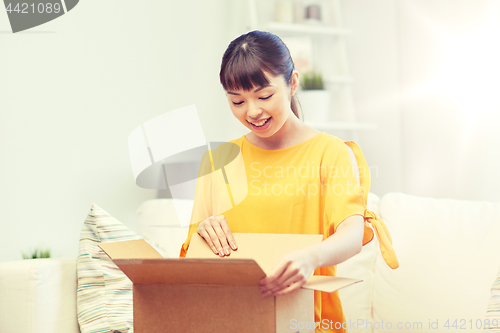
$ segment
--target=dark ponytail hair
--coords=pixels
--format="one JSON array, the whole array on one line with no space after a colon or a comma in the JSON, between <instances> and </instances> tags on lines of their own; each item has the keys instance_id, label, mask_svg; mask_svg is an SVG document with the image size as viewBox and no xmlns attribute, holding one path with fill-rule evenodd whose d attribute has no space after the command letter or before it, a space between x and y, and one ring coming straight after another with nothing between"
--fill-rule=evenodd
<instances>
[{"instance_id":1,"label":"dark ponytail hair","mask_svg":"<svg viewBox=\"0 0 500 333\"><path fill-rule=\"evenodd\" d=\"M295 68L289 50L281 39L277 36L268 32L254 30L233 40L229 45L223 56L220 73L220 82L225 90L238 90L242 89L247 91L253 88L270 84L263 72L267 72L273 76L283 75L285 81L289 86L292 82L292 73ZM298 112L298 101L294 95L291 99L291 108L294 114L300 119Z\"/></svg>"}]
</instances>

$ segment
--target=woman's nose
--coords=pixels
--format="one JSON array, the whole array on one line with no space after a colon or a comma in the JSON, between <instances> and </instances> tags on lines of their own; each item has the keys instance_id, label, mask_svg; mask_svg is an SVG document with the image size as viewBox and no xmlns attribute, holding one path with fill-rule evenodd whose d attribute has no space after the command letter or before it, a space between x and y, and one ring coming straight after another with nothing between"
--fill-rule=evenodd
<instances>
[{"instance_id":1,"label":"woman's nose","mask_svg":"<svg viewBox=\"0 0 500 333\"><path fill-rule=\"evenodd\" d=\"M252 119L255 120L259 119L259 118L262 113L262 111L260 107L255 103L249 103L247 111L247 115Z\"/></svg>"}]
</instances>

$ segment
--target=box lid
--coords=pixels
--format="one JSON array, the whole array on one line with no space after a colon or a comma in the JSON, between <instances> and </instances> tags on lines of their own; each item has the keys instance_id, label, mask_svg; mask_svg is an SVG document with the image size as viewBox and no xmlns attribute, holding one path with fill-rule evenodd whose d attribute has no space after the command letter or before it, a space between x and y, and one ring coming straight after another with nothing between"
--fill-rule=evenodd
<instances>
[{"instance_id":1,"label":"box lid","mask_svg":"<svg viewBox=\"0 0 500 333\"><path fill-rule=\"evenodd\" d=\"M135 284L156 283L179 284L206 284L229 285L253 285L258 284L260 280L265 274L255 260L247 259L224 261L213 259L164 258L143 239L104 243L98 245L126 275Z\"/></svg>"},{"instance_id":2,"label":"box lid","mask_svg":"<svg viewBox=\"0 0 500 333\"><path fill-rule=\"evenodd\" d=\"M213 253L209 246L201 236L197 234L193 234L186 254L186 258L205 258L226 260L233 259L252 259L256 261L266 274L270 272L279 258L292 251L301 249L314 244L321 242L324 236L317 234L281 234L259 233L232 233L238 246L237 251L232 251L230 255L225 257L221 257Z\"/></svg>"},{"instance_id":3,"label":"box lid","mask_svg":"<svg viewBox=\"0 0 500 333\"><path fill-rule=\"evenodd\" d=\"M163 258L163 256L158 252L149 244L143 239L136 239L138 240L121 241L102 243L98 245L112 260L119 259L142 259Z\"/></svg>"},{"instance_id":4,"label":"box lid","mask_svg":"<svg viewBox=\"0 0 500 333\"><path fill-rule=\"evenodd\" d=\"M232 233L238 246L237 251L232 251L230 255L222 258L212 252L210 248L203 238L197 234L193 234L190 243L186 256L186 258L201 258L225 260L248 259L252 259L256 261L265 273L269 273L272 269L279 258L289 252L301 249L320 242L323 240L323 236L318 234L280 234L258 233ZM313 275L302 288L321 291L330 293L363 280L341 277L336 277Z\"/></svg>"},{"instance_id":5,"label":"box lid","mask_svg":"<svg viewBox=\"0 0 500 333\"><path fill-rule=\"evenodd\" d=\"M135 284L163 283L168 284L203 284L226 285L258 285L260 281L274 266L277 259L289 252L320 242L324 236L321 235L233 233L239 249L232 252L230 256L222 258L214 254L204 240L197 234L193 234L186 258L164 258L143 239L127 241L105 243L98 245L127 276ZM331 292L361 281L356 279L325 276L312 276L302 288L327 292Z\"/></svg>"},{"instance_id":6,"label":"box lid","mask_svg":"<svg viewBox=\"0 0 500 333\"><path fill-rule=\"evenodd\" d=\"M178 259L166 258L164 259L117 259L113 261L128 277L134 284L160 283L171 284L202 284L225 285L256 285L266 275L254 260L242 260L222 261L214 259L194 259L180 258Z\"/></svg>"}]
</instances>

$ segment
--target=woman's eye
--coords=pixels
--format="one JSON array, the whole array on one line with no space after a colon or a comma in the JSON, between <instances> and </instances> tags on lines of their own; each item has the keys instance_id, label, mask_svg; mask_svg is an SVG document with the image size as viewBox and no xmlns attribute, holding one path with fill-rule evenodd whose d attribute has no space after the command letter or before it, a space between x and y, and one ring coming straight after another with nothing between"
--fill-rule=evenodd
<instances>
[{"instance_id":1,"label":"woman's eye","mask_svg":"<svg viewBox=\"0 0 500 333\"><path fill-rule=\"evenodd\" d=\"M240 105L244 102L237 102L239 103L233 102L234 105Z\"/></svg>"},{"instance_id":2,"label":"woman's eye","mask_svg":"<svg viewBox=\"0 0 500 333\"><path fill-rule=\"evenodd\" d=\"M273 95L274 94L271 95L267 97L263 97L260 99L266 100L272 97Z\"/></svg>"}]
</instances>

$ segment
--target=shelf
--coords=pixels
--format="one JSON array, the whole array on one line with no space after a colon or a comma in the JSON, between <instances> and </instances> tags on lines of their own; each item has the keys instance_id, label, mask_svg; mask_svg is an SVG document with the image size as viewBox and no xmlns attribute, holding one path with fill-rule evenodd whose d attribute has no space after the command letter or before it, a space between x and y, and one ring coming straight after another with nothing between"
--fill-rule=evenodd
<instances>
[{"instance_id":1,"label":"shelf","mask_svg":"<svg viewBox=\"0 0 500 333\"><path fill-rule=\"evenodd\" d=\"M272 22L268 24L268 29L275 32L288 32L309 34L330 35L347 35L352 33L349 29L339 28L323 25L295 24Z\"/></svg>"},{"instance_id":2,"label":"shelf","mask_svg":"<svg viewBox=\"0 0 500 333\"><path fill-rule=\"evenodd\" d=\"M371 123L348 122L325 122L321 123L319 122L311 122L305 121L306 124L319 130L374 130L378 128L377 124Z\"/></svg>"},{"instance_id":3,"label":"shelf","mask_svg":"<svg viewBox=\"0 0 500 333\"><path fill-rule=\"evenodd\" d=\"M289 38L292 45L298 52L304 49L305 58L309 63L311 68L322 72L325 89L331 92L332 100L328 114L339 121L314 121L312 116L310 121L306 121L309 117L305 114L306 124L318 130L326 132L345 131L352 131L353 138L357 136L357 131L374 130L378 128L377 123L364 123L355 121L355 104L353 98L353 90L355 79L350 75L347 50L347 39L353 34L352 30L343 27L342 20L341 0L324 0L323 9L330 10L331 16L327 22L316 22L286 23L273 21L272 15L257 12L262 11L263 7L258 8L257 3L262 5L270 0L248 0L249 8L250 27L254 29L258 28L276 34L284 39ZM334 117L334 113L340 117ZM271 17L271 22L267 21Z\"/></svg>"}]
</instances>

